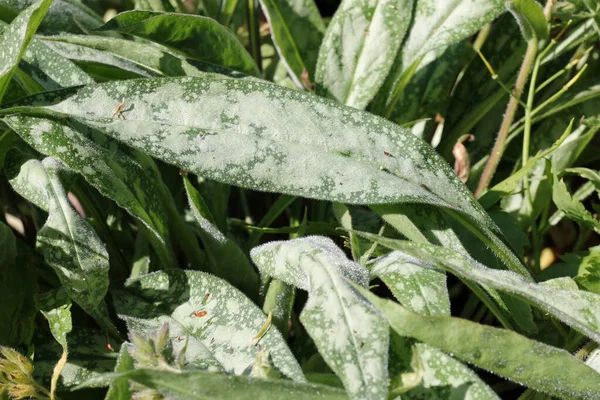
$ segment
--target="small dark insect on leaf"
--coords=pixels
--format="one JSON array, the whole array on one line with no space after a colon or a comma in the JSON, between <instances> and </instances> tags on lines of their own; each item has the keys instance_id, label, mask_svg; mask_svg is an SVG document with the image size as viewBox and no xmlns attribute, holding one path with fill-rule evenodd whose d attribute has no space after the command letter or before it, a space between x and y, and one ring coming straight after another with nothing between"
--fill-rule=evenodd
<instances>
[{"instance_id":1,"label":"small dark insect on leaf","mask_svg":"<svg viewBox=\"0 0 600 400\"><path fill-rule=\"evenodd\" d=\"M193 316L194 315L199 318L203 317L207 315L207 311L199 311L197 312L193 312Z\"/></svg>"},{"instance_id":2,"label":"small dark insect on leaf","mask_svg":"<svg viewBox=\"0 0 600 400\"><path fill-rule=\"evenodd\" d=\"M390 154L389 152L385 151L384 150L384 155L387 156L391 155Z\"/></svg>"},{"instance_id":3,"label":"small dark insect on leaf","mask_svg":"<svg viewBox=\"0 0 600 400\"><path fill-rule=\"evenodd\" d=\"M214 337L212 337L210 343L211 344L213 344L215 340Z\"/></svg>"},{"instance_id":4,"label":"small dark insect on leaf","mask_svg":"<svg viewBox=\"0 0 600 400\"><path fill-rule=\"evenodd\" d=\"M188 171L181 169L179 171L179 175L182 176L186 176L188 175Z\"/></svg>"},{"instance_id":5,"label":"small dark insect on leaf","mask_svg":"<svg viewBox=\"0 0 600 400\"><path fill-rule=\"evenodd\" d=\"M179 342L181 341L181 337L179 335L177 338L178 343Z\"/></svg>"},{"instance_id":6,"label":"small dark insect on leaf","mask_svg":"<svg viewBox=\"0 0 600 400\"><path fill-rule=\"evenodd\" d=\"M420 184L421 187L426 190L429 191L429 188L424 184Z\"/></svg>"}]
</instances>

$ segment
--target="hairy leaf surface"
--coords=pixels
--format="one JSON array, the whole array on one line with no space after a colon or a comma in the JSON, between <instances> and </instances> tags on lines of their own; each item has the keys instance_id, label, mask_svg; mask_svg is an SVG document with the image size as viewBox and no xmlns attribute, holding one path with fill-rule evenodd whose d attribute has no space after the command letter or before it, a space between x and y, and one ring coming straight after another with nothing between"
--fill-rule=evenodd
<instances>
[{"instance_id":1,"label":"hairy leaf surface","mask_svg":"<svg viewBox=\"0 0 600 400\"><path fill-rule=\"evenodd\" d=\"M329 25L319 52L316 75L317 91L320 95L332 98L343 104L363 110L377 92L391 68L398 50L410 23L412 0L376 0L362 1L346 0L341 3Z\"/></svg>"},{"instance_id":2,"label":"hairy leaf surface","mask_svg":"<svg viewBox=\"0 0 600 400\"><path fill-rule=\"evenodd\" d=\"M185 359L189 368L206 369L240 375L249 371L259 350L252 341L267 319L262 311L244 295L225 281L205 273L172 269L167 271L157 272L128 281L128 291L116 290L113 296L118 315L126 321L130 332L134 332L146 338L162 327L165 322L169 324L169 337L175 351L179 352L187 344ZM288 377L301 382L305 379L298 364L281 335L276 329L269 329L259 342L263 350L270 354L276 367Z\"/></svg>"},{"instance_id":3,"label":"hairy leaf surface","mask_svg":"<svg viewBox=\"0 0 600 400\"><path fill-rule=\"evenodd\" d=\"M562 290L544 286L527 281L521 276L510 271L494 270L479 263L468 256L442 247L386 238L368 233L359 233L363 236L369 238L375 242L398 251L408 260L424 267L444 269L462 278L471 280L509 294L517 296L551 314L567 324L579 330L595 340L600 339L600 316L596 311L600 305L600 295L583 291Z\"/></svg>"},{"instance_id":4,"label":"hairy leaf surface","mask_svg":"<svg viewBox=\"0 0 600 400\"><path fill-rule=\"evenodd\" d=\"M273 191L339 202L365 204L408 202L430 204L446 208L477 232L511 269L526 273L522 264L500 239L497 227L445 162L431 148L406 130L373 115L342 106L312 95L252 80L207 77L203 78L169 78L158 80L134 80L87 86L76 91L54 92L30 98L22 107L0 110L0 114L23 114L19 116L8 116L4 119L19 133L17 122L31 126L28 130L39 135L46 123L39 119L33 122L32 116L68 116L158 158L205 177L227 183L265 191ZM114 111L124 100L122 118L112 118Z\"/></svg>"},{"instance_id":5,"label":"hairy leaf surface","mask_svg":"<svg viewBox=\"0 0 600 400\"><path fill-rule=\"evenodd\" d=\"M347 259L344 253L329 238L312 236L293 240L267 243L252 250L251 257L263 274L270 276L309 292L309 298L300 316L300 320L314 341L322 357L340 378L352 398L386 399L387 394L387 356L389 336L389 329L383 318L345 281L346 277L366 287L369 277L366 268Z\"/></svg>"},{"instance_id":6,"label":"hairy leaf surface","mask_svg":"<svg viewBox=\"0 0 600 400\"><path fill-rule=\"evenodd\" d=\"M564 350L560 349L529 339L514 332L482 325L458 318L420 316L389 300L382 299L363 289L356 287L371 303L384 313L394 331L401 335L413 337L423 342L427 343L470 363L545 393L561 397L593 400L600 399L600 393L597 389L600 384L600 374Z\"/></svg>"}]
</instances>

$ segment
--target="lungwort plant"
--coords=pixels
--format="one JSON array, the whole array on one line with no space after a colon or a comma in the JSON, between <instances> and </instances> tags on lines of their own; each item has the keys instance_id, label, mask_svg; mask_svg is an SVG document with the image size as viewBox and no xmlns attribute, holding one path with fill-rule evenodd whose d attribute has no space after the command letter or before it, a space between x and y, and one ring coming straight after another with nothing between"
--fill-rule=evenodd
<instances>
[{"instance_id":1,"label":"lungwort plant","mask_svg":"<svg viewBox=\"0 0 600 400\"><path fill-rule=\"evenodd\" d=\"M456 399L600 399L600 223L598 219L600 99L600 3L596 0L535 1L531 0L342 0L340 5L318 0L99 0L85 5L77 0L0 0L0 397L50 399Z\"/></svg>"}]
</instances>

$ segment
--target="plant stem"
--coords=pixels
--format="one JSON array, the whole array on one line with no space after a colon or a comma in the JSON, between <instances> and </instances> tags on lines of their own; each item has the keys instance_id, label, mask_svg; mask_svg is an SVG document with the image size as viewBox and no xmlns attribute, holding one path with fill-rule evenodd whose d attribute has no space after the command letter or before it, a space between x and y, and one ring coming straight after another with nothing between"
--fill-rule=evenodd
<instances>
[{"instance_id":1,"label":"plant stem","mask_svg":"<svg viewBox=\"0 0 600 400\"><path fill-rule=\"evenodd\" d=\"M537 39L534 38L528 42L526 53L519 72L514 90L513 91L514 96L510 98L503 121L499 130L496 142L483 172L479 183L474 195L476 199L481 196L491 181L504 150L504 145L508 133L512 124L519 102L520 97L528 77L537 53Z\"/></svg>"},{"instance_id":2,"label":"plant stem","mask_svg":"<svg viewBox=\"0 0 600 400\"><path fill-rule=\"evenodd\" d=\"M258 8L256 7L258 0L248 0L247 16L248 22L249 40L250 44L251 54L256 63L259 70L262 75L262 60L260 48L260 37L258 19Z\"/></svg>"}]
</instances>

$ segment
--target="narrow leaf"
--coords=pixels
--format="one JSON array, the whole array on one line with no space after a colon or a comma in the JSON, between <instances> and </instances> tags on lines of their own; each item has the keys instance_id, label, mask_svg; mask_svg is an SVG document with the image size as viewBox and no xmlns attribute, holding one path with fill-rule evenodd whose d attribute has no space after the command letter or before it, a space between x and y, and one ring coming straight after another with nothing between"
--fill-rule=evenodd
<instances>
[{"instance_id":1,"label":"narrow leaf","mask_svg":"<svg viewBox=\"0 0 600 400\"><path fill-rule=\"evenodd\" d=\"M189 57L201 61L237 70L252 75L258 75L258 70L254 61L234 34L214 20L204 17L185 14L163 13L144 11L129 11L120 14L98 29L100 31L113 30L151 40L155 42L177 50Z\"/></svg>"},{"instance_id":2,"label":"narrow leaf","mask_svg":"<svg viewBox=\"0 0 600 400\"><path fill-rule=\"evenodd\" d=\"M389 115L402 92L402 79L404 74L408 72L413 64L418 63L420 58L431 50L444 47L473 35L487 23L493 20L504 11L504 0L465 0L440 2L435 0L419 0L414 7L410 30L399 51L389 74L375 100L375 108L379 114Z\"/></svg>"},{"instance_id":3,"label":"narrow leaf","mask_svg":"<svg viewBox=\"0 0 600 400\"><path fill-rule=\"evenodd\" d=\"M17 16L9 26L3 27L0 31L0 40L3 44L3 49L0 53L0 100L2 99L14 72L18 66L19 62L49 7L53 0L40 0L29 7Z\"/></svg>"},{"instance_id":4,"label":"narrow leaf","mask_svg":"<svg viewBox=\"0 0 600 400\"><path fill-rule=\"evenodd\" d=\"M346 0L341 3L329 25L319 52L316 75L317 93L334 99L341 103L357 108L363 109L375 95L391 68L395 57L410 23L412 0L371 0L364 2Z\"/></svg>"},{"instance_id":5,"label":"narrow leaf","mask_svg":"<svg viewBox=\"0 0 600 400\"><path fill-rule=\"evenodd\" d=\"M574 398L590 400L600 399L600 393L597 389L600 384L600 374L571 355L566 351L529 339L514 332L482 325L458 318L420 316L389 300L382 299L361 288L356 288L385 315L394 331L401 335L413 337L465 361L542 392L563 398Z\"/></svg>"},{"instance_id":6,"label":"narrow leaf","mask_svg":"<svg viewBox=\"0 0 600 400\"><path fill-rule=\"evenodd\" d=\"M314 341L322 357L343 382L346 389L352 398L387 399L387 354L389 335L388 326L378 313L346 282L345 276L363 286L368 283L368 273L365 268L347 259L342 251L328 238L315 236L279 242L270 242L251 250L251 257L262 273L280 280L309 292L309 298L300 316L300 320Z\"/></svg>"},{"instance_id":7,"label":"narrow leaf","mask_svg":"<svg viewBox=\"0 0 600 400\"><path fill-rule=\"evenodd\" d=\"M325 400L338 400L347 399L347 396L343 390L323 385L318 385L301 382L273 379L268 380L203 371L187 371L180 373L165 371L144 369L122 373L110 374L100 379L129 379L158 391L165 396L175 400L200 399L230 400L228 399L253 400L260 398L267 398L275 400L293 399L304 400L320 399ZM92 386L96 383L92 380L80 386L80 388Z\"/></svg>"},{"instance_id":8,"label":"narrow leaf","mask_svg":"<svg viewBox=\"0 0 600 400\"><path fill-rule=\"evenodd\" d=\"M290 76L298 87L309 86L314 80L315 70L319 48L323 39L325 27L314 0L261 0L261 5L264 13L268 20L274 45ZM302 74L306 74L304 80Z\"/></svg>"},{"instance_id":9,"label":"narrow leaf","mask_svg":"<svg viewBox=\"0 0 600 400\"><path fill-rule=\"evenodd\" d=\"M583 291L561 290L547 287L527 281L521 276L512 272L491 269L479 263L468 256L439 246L427 245L386 238L368 233L359 233L365 237L369 238L374 242L398 251L409 261L425 267L445 269L461 278L468 279L520 298L551 314L565 323L584 333L595 340L600 339L600 315L594 311L600 307L600 295Z\"/></svg>"}]
</instances>

